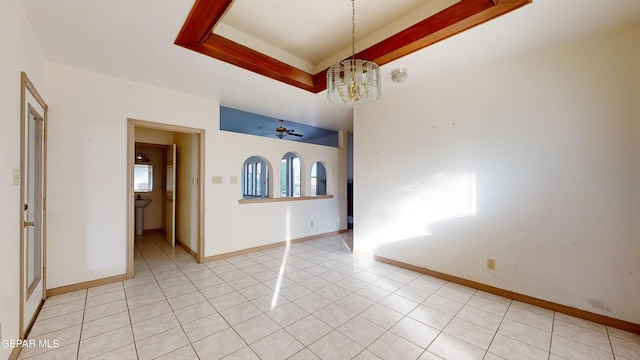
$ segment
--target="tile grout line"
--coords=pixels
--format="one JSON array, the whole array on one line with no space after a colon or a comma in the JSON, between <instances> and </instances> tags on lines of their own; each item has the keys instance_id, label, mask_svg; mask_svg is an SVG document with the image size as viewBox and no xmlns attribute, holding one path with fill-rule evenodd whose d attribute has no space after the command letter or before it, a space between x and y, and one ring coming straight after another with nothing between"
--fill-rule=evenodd
<instances>
[{"instance_id":1,"label":"tile grout line","mask_svg":"<svg viewBox=\"0 0 640 360\"><path fill-rule=\"evenodd\" d=\"M173 258L166 253L166 251L159 246L158 245L165 254L169 259L182 273L187 279L191 285L193 285L197 292L201 295L202 295L205 300L204 302L210 303L208 304L211 305L213 309L215 309L217 314L219 314L222 319L227 323L229 329L232 329L236 334L239 338L241 338L244 343L253 351L249 344L247 344L245 340L237 332L234 328L228 321L228 320L223 317L218 310L202 292L200 288L197 287L184 271L174 260ZM175 311L171 305L169 304L170 307L174 316L175 316L178 321L179 325L183 332L195 354L199 357L193 343L189 337L187 335L182 323L177 318ZM169 298L168 300L161 287L161 290L166 301L168 302ZM224 283L228 285L228 284L225 280L221 278L221 279ZM213 271L204 265L207 269L213 273ZM157 246L157 242L158 240L153 239ZM178 349L176 349L169 352L170 353L176 350ZM242 271L242 270L238 268L238 270ZM213 334L212 334L208 336L215 335ZM230 355L231 354L227 354L226 356ZM248 298L247 301L249 302ZM203 339L198 340L199 341ZM237 350L238 351L242 349ZM193 320L196 321L198 320ZM223 331L225 330L220 330Z\"/></svg>"},{"instance_id":2,"label":"tile grout line","mask_svg":"<svg viewBox=\"0 0 640 360\"><path fill-rule=\"evenodd\" d=\"M611 338L610 331L609 333L609 329L606 325L605 328L605 329L607 336L611 348L611 352L613 355L615 360L615 354L612 341Z\"/></svg>"},{"instance_id":3,"label":"tile grout line","mask_svg":"<svg viewBox=\"0 0 640 360\"><path fill-rule=\"evenodd\" d=\"M556 336L570 341L575 342L583 346L599 351L608 352L601 348L591 345L579 340L572 338L567 337L560 335L556 335ZM613 346L611 340L611 334L610 336L607 326L604 333L607 337L611 350L610 354L615 358L615 354L613 350ZM571 323L564 322L564 323L578 327L582 329L587 330L595 331L583 326L571 324ZM562 320L558 320L559 322L563 322ZM552 337L554 335L552 331ZM553 354L559 357L559 355ZM625 358L620 358L623 359Z\"/></svg>"},{"instance_id":4,"label":"tile grout line","mask_svg":"<svg viewBox=\"0 0 640 360\"><path fill-rule=\"evenodd\" d=\"M502 316L502 318L496 329L490 342L487 348L487 350L484 357L485 357L490 353L489 351L490 348L499 332L500 328L506 317L509 310L513 304L513 300L510 299L509 305ZM491 354L496 355L492 353L491 353Z\"/></svg>"},{"instance_id":5,"label":"tile grout line","mask_svg":"<svg viewBox=\"0 0 640 360\"><path fill-rule=\"evenodd\" d=\"M148 267L158 286L162 295L170 308L172 313L179 325L179 326L193 351L197 354L192 342L187 335L182 324L177 317L174 310L171 306L167 297L159 283L157 278L151 267L147 261L141 249L139 249L140 253ZM186 278L186 275L167 253L159 246L157 242L158 240L152 237L155 246L159 248L164 254L182 273ZM162 354L158 357L167 355L181 348L180 346L178 349L174 349L164 354ZM136 344L136 353L139 357L137 347L137 341L135 341L135 333L134 336L134 341ZM159 333L161 334L170 331L172 329ZM152 336L160 335L156 334ZM189 280L187 276L188 281ZM162 315L157 316L163 316Z\"/></svg>"},{"instance_id":6,"label":"tile grout line","mask_svg":"<svg viewBox=\"0 0 640 360\"><path fill-rule=\"evenodd\" d=\"M345 336L358 345L363 347L356 355L356 357L360 354L367 350L368 346L369 346L374 343L378 340L383 336L388 333L394 334L390 332L390 329L405 318L408 316L405 314L390 327L387 329L380 335L373 340L369 345L365 346L361 345L357 342L350 336L341 332L336 328L325 322L321 319L318 318L312 314L309 314L320 321L324 323L332 329L332 331L336 331ZM332 304L342 307L341 305L336 302L338 301L349 295L354 294L359 295L355 293L361 289L365 287L370 285L382 290L389 291L374 284L373 283L381 279L385 278L389 275L398 271L394 271L394 272L387 274L387 276L383 276L376 280L372 282L370 282L363 286L359 289L355 291L350 290L345 288L345 290L349 291L349 294L348 294L344 296L317 310L315 311L318 311ZM372 307L376 305L379 305L384 307L392 311L396 312L398 312L393 309L391 309L379 303L383 300L391 295L396 293L398 289L403 288L403 287L408 285L410 283L407 283L402 286L379 300L372 305L367 308L359 313L354 313L357 315L356 316L347 321L347 322L356 317L359 316L366 311ZM307 346L305 347L307 348L320 340L328 335L329 334L326 334L318 339ZM357 273L359 273L363 272L368 270L367 269L362 269ZM403 338L403 340L407 341L412 344L414 344L412 342L408 340ZM414 309L418 307L418 306L423 303L418 303ZM346 276L345 278L352 277L350 276ZM443 283L440 288L445 285ZM426 351L426 347L422 352ZM345 324L344 323L339 325L341 326ZM367 319L363 320L369 321L371 321ZM335 285L335 282L331 283ZM310 289L308 289L314 292L316 292ZM295 338L295 336L291 334L294 338ZM373 300L369 299L367 299L371 301ZM349 311L351 310L347 309L345 309ZM312 353L313 351L309 349ZM369 268L370 269L374 267L376 266ZM436 292L434 290L434 292L432 294ZM373 323L376 325L378 324ZM304 269L301 270L304 271ZM397 295L400 296L402 295ZM410 300L412 299L407 299Z\"/></svg>"},{"instance_id":7,"label":"tile grout line","mask_svg":"<svg viewBox=\"0 0 640 360\"><path fill-rule=\"evenodd\" d=\"M78 340L78 345L76 353L76 359L80 359L80 350L82 342L82 333L84 329L84 325L85 323L84 321L87 307L88 297L88 289L85 289L85 305L83 309L83 316L82 316L80 332Z\"/></svg>"},{"instance_id":8,"label":"tile grout line","mask_svg":"<svg viewBox=\"0 0 640 360\"><path fill-rule=\"evenodd\" d=\"M297 339L295 335L291 334L286 328L286 326L283 326L278 323L275 323L281 328L279 329L284 331L295 339L303 345L303 348L297 352L292 355L293 356L302 351L306 349L315 354L316 355L309 347L310 346L316 342L323 338L329 334L326 334L308 345L306 345L302 343ZM311 316L321 322L328 326L333 330L331 331L337 331L337 329L326 323L309 312L306 309L302 308L301 309L306 313L305 317L310 316ZM295 271L303 271L313 276L306 279L309 279L313 277L320 277L317 275L315 275L308 272L301 268L297 267L292 264L288 265L298 270ZM294 280L288 279L294 282L296 284L312 292L309 294L317 292L305 286ZM335 304L335 301L331 301L330 299L326 299L331 302L330 303L316 310L317 311L318 311L332 304ZM293 304L297 306L294 301L302 297L298 297L297 299L291 300L290 300L283 296L288 302ZM263 311L261 310L264 315L265 315L273 321L269 315ZM286 325L288 326L302 319L299 319L290 324ZM317 266L321 265L315 262L313 266ZM277 331L274 332L261 338L262 339L267 336L269 336ZM286 266L287 262L285 259L284 263ZM286 277L286 275L282 275L282 277ZM238 291L239 292L240 291L234 288L234 290ZM279 259L273 258L277 261ZM324 298L322 295L318 294L320 296ZM248 346L253 350L249 344ZM252 319L249 319L245 321L248 321ZM285 286L284 288L288 287L289 286ZM321 255L317 255L315 256L319 256ZM250 273L249 276L251 276ZM332 284L327 285L328 286ZM293 285L288 285L291 286Z\"/></svg>"},{"instance_id":9,"label":"tile grout line","mask_svg":"<svg viewBox=\"0 0 640 360\"><path fill-rule=\"evenodd\" d=\"M396 270L382 276L378 279L372 282L369 282L361 288L363 288L366 286L370 285L383 290L388 291L388 290L381 288L373 283L381 279L387 278L388 276L389 275L393 273L398 272L398 270ZM380 304L380 302L392 294L396 293L398 289L402 288L406 286L412 282L408 282L410 283L403 283L403 286L390 293L381 299L375 302L373 306L376 304L383 306L385 305ZM335 302L345 297L356 292L349 289L344 289L350 292L346 295L337 300L332 301L320 309L324 308L329 305L334 304L338 306L342 306L340 305ZM241 295L249 302L251 302L251 301L241 294L238 289L230 285L229 284L226 280L222 279L225 283L233 288L235 292L237 292ZM433 291L429 297L427 297L427 299L440 289L445 286L449 282L445 282L440 285L440 287ZM359 273L370 270L376 267L381 265L383 264L379 264L374 266L373 266L366 269L360 269ZM385 334L390 332L390 327L389 329L385 329L385 330L380 336L376 338L376 340L372 341L372 343L374 342L381 337ZM403 319L407 317L407 316L408 315L404 314L403 315L398 321L396 321L392 327ZM300 284L294 280L294 283L304 287L308 290L309 290L313 293L315 291L306 287L305 286ZM311 313L309 313L305 310L307 314L307 316L310 315L322 322L324 323L325 322L320 319L319 319ZM278 324L281 329L286 331L288 333L295 338L296 337L291 334L283 327ZM332 326L328 324L327 324L332 330L333 331L338 331L337 329ZM304 347L307 348L322 338L321 336L321 338L306 346ZM474 292L470 298L464 303L466 304L477 291L474 291ZM241 271L243 270L239 268L232 263L229 263L234 266L239 270ZM360 353L367 349L367 347L363 347L363 349L358 353ZM424 299L423 301L417 304L416 307L424 303ZM298 271L305 271L305 269L298 268L297 272ZM358 314L357 312L356 315L357 316L361 314L367 310L364 310ZM447 324L451 322L455 316L455 314L452 318ZM251 274L244 273L248 276L251 277ZM440 334L443 332L444 328L438 333ZM343 335L347 336L347 338L351 338L349 336L341 333ZM315 263L317 264L313 266L320 265L321 267L321 264ZM349 276L344 277L347 278L353 276L353 275ZM287 299L289 301L293 303L295 302ZM319 275L315 275L313 276L319 277ZM426 352L426 347L423 351L423 354L425 350ZM390 309L391 311L395 311L396 310ZM265 315L267 313L261 312ZM248 319L244 321L247 321L252 319ZM335 282L331 283L335 285ZM401 297L402 295L397 294ZM296 266L292 265L290 265L294 267ZM250 347L249 343L247 345ZM404 340L409 341L407 340L403 338ZM416 277L416 279L418 278L420 277ZM315 310L317 311L321 309ZM387 308L386 305L385 308ZM233 328L233 326L230 327ZM322 272L325 273L327 272ZM446 324L445 327L446 329ZM486 350L485 353L486 355Z\"/></svg>"},{"instance_id":10,"label":"tile grout line","mask_svg":"<svg viewBox=\"0 0 640 360\"><path fill-rule=\"evenodd\" d=\"M421 305L428 306L423 303L432 296L439 290L443 288L448 282L445 282L436 289L426 298L420 302L419 302L417 306L415 307L400 320L401 322L404 318L408 318L419 322L425 324L417 320L412 318L407 315L416 309ZM442 333L444 329L448 324L443 327L443 330L439 330L438 334L425 346L419 357L421 357L428 352L428 349L433 343ZM455 314L449 322L449 323L455 318ZM432 325L424 324L432 328ZM407 284L404 286L408 286L411 282ZM401 297L402 295L397 294ZM406 340L410 342L407 338Z\"/></svg>"},{"instance_id":11,"label":"tile grout line","mask_svg":"<svg viewBox=\"0 0 640 360\"><path fill-rule=\"evenodd\" d=\"M138 344L136 340L134 331L133 330L133 322L131 318L131 312L129 306L129 298L125 287L123 282L123 286L125 294L125 300L126 300L128 316L132 334L134 347L136 354L136 358L139 359L140 357L138 351ZM151 275L157 283L155 276L151 270L147 261L138 244L134 241L135 246L140 254L140 256L145 263L149 269ZM134 267L135 265L135 257L134 259ZM134 273L134 279L135 277L135 271Z\"/></svg>"},{"instance_id":12,"label":"tile grout line","mask_svg":"<svg viewBox=\"0 0 640 360\"><path fill-rule=\"evenodd\" d=\"M552 349L554 334L556 318L556 312L553 313L552 321L551 332L550 334L549 347L548 359L550 360L551 358L552 353Z\"/></svg>"},{"instance_id":13,"label":"tile grout line","mask_svg":"<svg viewBox=\"0 0 640 360\"><path fill-rule=\"evenodd\" d=\"M176 311L187 307L206 302L225 322L228 329L232 329L250 351L259 358L260 357L250 344L240 335L236 329L238 325L264 315L272 321L274 320L268 315L268 311L263 311L262 307L258 307L254 301L264 295L250 299L252 293L241 291L252 286L260 285L267 286L272 293L274 290L273 286L266 285L271 283L273 279L263 280L263 282L254 276L260 272L249 273L243 270L244 268L256 265L260 265L273 271L272 266L261 265L266 262L271 262L272 260L263 258L259 261L254 260L259 257L268 256L278 261L285 262L288 269L283 276L289 282L282 289L292 286L299 286L303 289L310 292L299 297L297 291L293 289L290 297L295 299L291 300L281 295L284 300L302 309L305 315L302 318L284 326L277 322L277 330L259 338L254 343L281 330L302 344L302 348L290 356L294 356L306 350L311 353L316 354L309 347L324 338L330 333L334 332L357 344L363 348L354 356L359 356L367 350L373 354L378 355L370 350L370 346L375 343L382 337L390 333L396 335L391 329L405 319L412 319L429 327L433 327L411 317L408 315L422 305L432 309L439 310L435 306L426 304L424 302L433 297L439 291L451 282L438 283L439 287L432 291L430 289L430 294L424 299L420 301L414 301L413 296L420 293L408 293L413 297L410 298L400 294L400 290L405 288L423 277L418 276L406 282L400 279L401 269L393 268L386 268L383 263L374 262L368 263L373 265L363 267L357 266L353 266L354 263L344 262L344 256L333 253L330 251L337 251L334 242L326 241L318 244L318 246L308 247L293 247L291 253L293 264L286 259L276 259L276 254L272 251L257 251L255 256L246 256L246 254L237 257L235 262L225 260L225 264L233 267L234 270L226 271L219 273L205 264L200 264L204 267L199 270L192 270L198 267L188 263L182 253L175 252L171 253L171 248L164 246L160 246L158 237L153 236L149 243L150 247L145 247L145 252L136 244L136 248L148 269L148 273L152 276L161 293L164 300L168 305L174 317L177 319ZM213 304L215 297L210 299L204 294L204 290L217 285L202 287L194 285L199 280L203 280L209 278L209 273L216 277L225 285L232 289L230 293L238 294L244 300L242 304L250 304L259 310L258 315L253 316L233 326L228 321ZM395 311L402 315L398 320L388 327L384 326L383 332L366 346L362 346L349 335L339 331L338 328L358 317L376 305L382 306L390 311ZM186 293L171 297L171 299L197 292L205 300L196 302L196 304L187 305L175 310L169 301L170 300L165 293L166 290L182 284L168 286L165 290L161 287L157 277L158 275L166 272L168 276L170 271L175 271L181 276L186 277L188 283L195 288L194 292L190 290ZM311 316L315 319L325 324L329 327L330 331L313 342L306 345L296 338L295 334L285 328L307 316ZM369 286L378 289L383 290L388 293L379 299L373 300L366 296L367 300L373 302L370 306L361 311L355 311L340 304L339 301L346 297L354 294L359 296L358 291ZM344 322L335 327L327 323L314 314L328 306L338 306L351 312L355 315ZM423 348L420 357L429 352L428 349L438 337L444 333L446 328L451 324L454 319L458 319L468 321L457 317L463 309L468 306L473 309L484 311L483 309L475 306L469 303L481 292L475 290L470 296L440 330L438 330L432 341ZM507 318L510 309L516 309L538 314L534 309L525 309L514 305L514 301L510 299L510 301L500 319L500 321L495 331L490 330L493 334L485 352L483 358L485 358L490 354L489 349L494 342L502 326ZM314 294L329 301L319 308L313 308L312 312L303 307L298 304L300 299L310 294ZM85 328L85 323L89 302L89 290L86 289L84 295L84 304L79 337L76 349L76 358L79 358L81 348L82 334L90 328ZM396 308L404 309L402 300L397 306L392 303L387 302L382 304L383 301L393 295L399 296L403 299L417 303L409 311L403 310L398 312ZM333 297L328 299L317 292L329 286L337 286L345 291L345 295L338 298ZM137 344L133 330L133 326L129 301L130 299L127 293L127 289L123 280L122 284L129 320L129 325L131 329L134 347L137 356L138 352ZM547 360L552 358L551 348L554 342L554 335L557 322L563 319L557 318L557 313L553 312L551 319L550 339L548 343ZM345 279L353 279L362 282L364 285L355 288L355 286L344 287L337 283ZM227 281L219 275L235 270L239 271L244 275ZM307 284L302 284L306 281L312 279L320 279L326 281L326 285L314 290L310 287L316 288L311 283ZM362 280L355 275L364 273L369 273L377 276L378 278L372 281L366 280ZM391 291L387 290L397 285L394 283L389 283L391 287L382 287L383 283L373 284L384 279L397 282L400 286ZM606 333L609 344L611 354L615 356L612 342L612 334L606 326L604 333ZM178 318L178 324L197 357L198 355L192 342L186 334L182 323ZM319 266L329 269L320 273L310 272L308 268ZM247 286L242 282L233 283L236 280L244 279L257 281L257 283ZM588 346L590 348L603 350L584 343L583 341L574 340L574 337L567 338L577 344ZM594 330L583 324L574 324L566 321L571 325L584 330ZM537 348L539 347L521 341L508 335L501 334L515 341ZM415 344L403 336L395 335L408 342L421 348L423 346ZM171 269L161 263L167 260L175 267ZM351 270L358 270L354 272L347 269L343 271L336 269L351 265ZM205 269L208 273L203 277L196 275L190 275L202 271L204 276ZM229 354L224 355L228 356L239 351L247 349L243 347ZM299 273L294 277L299 280L289 279L289 275ZM222 311L241 305L235 303ZM181 348L181 345L178 349L174 349L160 356L164 356ZM531 325L510 319L510 320L527 326ZM453 337L465 343L474 345L457 337ZM106 292L95 295L95 297L110 293ZM458 301L443 297L450 302L456 302ZM335 280L338 274L342 276L339 280ZM330 271L335 271L337 274L329 274ZM378 272L373 270L378 267L380 267ZM498 315L494 312L487 312L491 314ZM175 276L170 276L165 279L170 279ZM305 253L311 254L306 257ZM250 266L248 261L253 262ZM107 354L111 352L116 350L110 350ZM302 266L295 266L296 263ZM140 284L141 287L147 284ZM207 336L214 335L207 333ZM331 262L331 267L327 266ZM333 281L328 279L333 277ZM107 304L115 301L111 301L106 303ZM188 303L191 301L187 301L183 303ZM318 268L313 271L322 269ZM216 297L224 296L224 294ZM370 321L366 318L362 319ZM338 263L343 263L339 266ZM478 325L483 328L486 327Z\"/></svg>"},{"instance_id":14,"label":"tile grout line","mask_svg":"<svg viewBox=\"0 0 640 360\"><path fill-rule=\"evenodd\" d=\"M438 290L445 286L449 282L445 282L439 287L435 290L426 298L422 301L406 314L405 314L388 329L385 329L385 331L362 350L359 354L365 351L370 346L378 340L383 336L388 333L398 336L392 332L391 331L392 328L406 318L407 318L423 323L407 315L413 311L421 305L424 305L424 301L425 301L435 294ZM378 304L386 308L387 307L379 303L393 294L396 294L397 291L409 285L412 282L409 282L388 295L381 299L374 304ZM441 330L434 338L421 352L419 357L423 355L427 351L428 348L442 332ZM399 336L401 338L406 341L412 344L416 345L409 340ZM402 297L406 299L403 295L397 294L397 295ZM380 278L382 279L388 276L384 276ZM395 311L393 308L389 310ZM370 283L373 286L377 286ZM417 345L417 346L421 348L421 346ZM425 324L427 326L431 325ZM377 281L381 279L375 280ZM408 299L412 301L414 300ZM378 355L374 353L376 356ZM344 335L347 336L349 335Z\"/></svg>"},{"instance_id":15,"label":"tile grout line","mask_svg":"<svg viewBox=\"0 0 640 360\"><path fill-rule=\"evenodd\" d=\"M463 339L460 339L457 337L444 332L444 331L448 326L456 317L464 307L470 300L478 291L479 290L475 289L472 294L458 311L452 317L442 329L439 333L425 349L425 353L427 350L440 335L444 333L445 334L453 337L477 348L479 348L479 347L475 345L470 343ZM484 352L483 358L487 356L486 355L491 344L491 341ZM438 290L441 289L451 282L445 282ZM435 291L430 297L437 292L437 290ZM497 331L497 329L495 333L494 334L494 338ZM465 321L467 320L461 319L459 319ZM492 340L493 342L493 337Z\"/></svg>"}]
</instances>

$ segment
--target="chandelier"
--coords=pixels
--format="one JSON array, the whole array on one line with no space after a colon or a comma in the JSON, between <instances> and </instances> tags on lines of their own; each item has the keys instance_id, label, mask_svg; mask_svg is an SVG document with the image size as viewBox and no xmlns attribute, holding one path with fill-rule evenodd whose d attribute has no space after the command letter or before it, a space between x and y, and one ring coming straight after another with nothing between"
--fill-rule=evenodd
<instances>
[{"instance_id":1,"label":"chandelier","mask_svg":"<svg viewBox=\"0 0 640 360\"><path fill-rule=\"evenodd\" d=\"M355 0L352 0L352 57L330 66L327 71L327 94L328 100L335 104L352 105L356 105L368 103L377 100L381 94L381 87L379 66L374 62L355 58Z\"/></svg>"}]
</instances>

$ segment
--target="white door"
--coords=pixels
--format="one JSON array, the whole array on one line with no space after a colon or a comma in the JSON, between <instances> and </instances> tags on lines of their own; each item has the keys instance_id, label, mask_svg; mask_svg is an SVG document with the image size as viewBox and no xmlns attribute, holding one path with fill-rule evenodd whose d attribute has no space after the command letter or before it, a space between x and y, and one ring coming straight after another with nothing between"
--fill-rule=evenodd
<instances>
[{"instance_id":1,"label":"white door","mask_svg":"<svg viewBox=\"0 0 640 360\"><path fill-rule=\"evenodd\" d=\"M175 212L176 172L176 158L177 148L175 143L167 148L166 191L166 228L167 226L166 235L166 240L173 248L175 245L175 229L176 221Z\"/></svg>"},{"instance_id":2,"label":"white door","mask_svg":"<svg viewBox=\"0 0 640 360\"><path fill-rule=\"evenodd\" d=\"M44 122L44 110L36 103L30 103L27 98L26 113L24 117L23 159L21 183L22 189L23 214L22 257L21 261L22 271L22 311L21 336L25 335L36 316L44 297L44 278L45 274L43 253L44 245Z\"/></svg>"}]
</instances>

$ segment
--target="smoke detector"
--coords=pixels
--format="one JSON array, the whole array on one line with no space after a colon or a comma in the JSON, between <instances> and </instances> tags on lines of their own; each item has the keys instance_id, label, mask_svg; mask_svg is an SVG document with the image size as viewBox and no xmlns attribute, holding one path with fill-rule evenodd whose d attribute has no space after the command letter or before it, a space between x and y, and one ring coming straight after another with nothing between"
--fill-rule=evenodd
<instances>
[{"instance_id":1,"label":"smoke detector","mask_svg":"<svg viewBox=\"0 0 640 360\"><path fill-rule=\"evenodd\" d=\"M391 76L392 81L397 83L405 81L408 77L408 73L406 68L401 67L396 69L392 71Z\"/></svg>"}]
</instances>

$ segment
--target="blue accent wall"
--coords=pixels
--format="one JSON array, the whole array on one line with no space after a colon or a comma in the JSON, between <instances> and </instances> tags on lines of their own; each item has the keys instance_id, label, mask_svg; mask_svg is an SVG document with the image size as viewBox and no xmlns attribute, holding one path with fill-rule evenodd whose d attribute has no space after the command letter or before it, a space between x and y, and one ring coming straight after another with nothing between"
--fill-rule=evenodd
<instances>
[{"instance_id":1,"label":"blue accent wall","mask_svg":"<svg viewBox=\"0 0 640 360\"><path fill-rule=\"evenodd\" d=\"M220 130L242 133L252 135L268 137L280 140L276 135L275 129L279 126L279 119L221 106L220 109ZM302 137L290 136L285 136L282 140L294 141L335 147L339 147L338 138L338 132L331 130L315 127L308 125L285 120L283 126L288 129L293 129L295 133L302 134Z\"/></svg>"}]
</instances>

